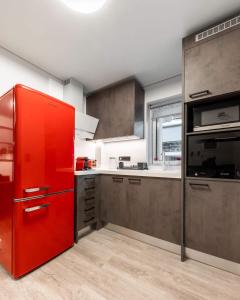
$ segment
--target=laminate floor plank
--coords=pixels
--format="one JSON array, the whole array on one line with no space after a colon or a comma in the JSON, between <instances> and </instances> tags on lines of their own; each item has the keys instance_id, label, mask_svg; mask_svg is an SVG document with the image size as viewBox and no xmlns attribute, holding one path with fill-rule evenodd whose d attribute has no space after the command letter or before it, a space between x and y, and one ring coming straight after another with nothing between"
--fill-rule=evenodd
<instances>
[{"instance_id":1,"label":"laminate floor plank","mask_svg":"<svg viewBox=\"0 0 240 300\"><path fill-rule=\"evenodd\" d=\"M13 280L0 266L0 300L116 300L240 300L240 277L230 273L190 260L184 263L180 262L179 256L106 229L94 232L81 239L74 247L28 275L18 280Z\"/></svg>"}]
</instances>

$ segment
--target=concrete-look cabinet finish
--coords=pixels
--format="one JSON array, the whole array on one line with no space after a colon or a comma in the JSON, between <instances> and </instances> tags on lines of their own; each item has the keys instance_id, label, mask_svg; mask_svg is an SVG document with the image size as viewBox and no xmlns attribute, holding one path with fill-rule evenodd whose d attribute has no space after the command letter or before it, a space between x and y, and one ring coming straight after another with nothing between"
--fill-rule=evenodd
<instances>
[{"instance_id":1,"label":"concrete-look cabinet finish","mask_svg":"<svg viewBox=\"0 0 240 300\"><path fill-rule=\"evenodd\" d=\"M99 213L98 214L99 206L99 175L87 175L85 176L75 176L75 202L74 217L75 221L74 232L75 242L79 241L78 240L78 232L82 229L90 225L97 225Z\"/></svg>"},{"instance_id":2,"label":"concrete-look cabinet finish","mask_svg":"<svg viewBox=\"0 0 240 300\"><path fill-rule=\"evenodd\" d=\"M195 34L184 39L183 43L184 67L184 87L185 101L187 102L221 95L238 91L240 90L240 40L240 25L212 36L196 43L195 38Z\"/></svg>"},{"instance_id":3,"label":"concrete-look cabinet finish","mask_svg":"<svg viewBox=\"0 0 240 300\"><path fill-rule=\"evenodd\" d=\"M238 263L240 263L240 183L234 182L227 182L207 180L195 180L186 179L186 198L185 202L186 210L186 247Z\"/></svg>"},{"instance_id":4,"label":"concrete-look cabinet finish","mask_svg":"<svg viewBox=\"0 0 240 300\"><path fill-rule=\"evenodd\" d=\"M181 181L177 179L153 178L133 177L123 176L101 175L100 182L101 190L100 213L100 221L117 225L161 239L180 245L180 213Z\"/></svg>"},{"instance_id":5,"label":"concrete-look cabinet finish","mask_svg":"<svg viewBox=\"0 0 240 300\"><path fill-rule=\"evenodd\" d=\"M100 120L95 134L94 139L103 139L130 136L134 136L140 138L144 138L144 90L136 80L131 79L102 89L91 94L87 98L86 108L87 114Z\"/></svg>"}]
</instances>

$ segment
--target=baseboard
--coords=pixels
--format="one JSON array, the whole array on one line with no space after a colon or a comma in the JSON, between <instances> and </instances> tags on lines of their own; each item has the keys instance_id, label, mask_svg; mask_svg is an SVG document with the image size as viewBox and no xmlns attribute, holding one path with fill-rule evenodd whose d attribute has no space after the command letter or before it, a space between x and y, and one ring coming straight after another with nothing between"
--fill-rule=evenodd
<instances>
[{"instance_id":1,"label":"baseboard","mask_svg":"<svg viewBox=\"0 0 240 300\"><path fill-rule=\"evenodd\" d=\"M109 223L104 227L107 229L121 234L127 236L131 238L159 248L173 253L179 255L180 255L181 251L180 245L174 244L154 237L134 231L114 224ZM191 259L222 270L233 273L233 274L240 275L240 264L227 260L223 259L204 253L188 248L185 249L186 258Z\"/></svg>"},{"instance_id":2,"label":"baseboard","mask_svg":"<svg viewBox=\"0 0 240 300\"><path fill-rule=\"evenodd\" d=\"M240 275L240 264L211 255L201 252L188 248L187 249L186 247L185 252L186 257L199 262L209 265L222 270L230 272L237 275Z\"/></svg>"},{"instance_id":3,"label":"baseboard","mask_svg":"<svg viewBox=\"0 0 240 300\"><path fill-rule=\"evenodd\" d=\"M134 231L120 226L109 223L105 226L106 229L122 234L134 239L151 245L176 254L180 255L180 251L181 251L180 245L165 241L151 236Z\"/></svg>"}]
</instances>

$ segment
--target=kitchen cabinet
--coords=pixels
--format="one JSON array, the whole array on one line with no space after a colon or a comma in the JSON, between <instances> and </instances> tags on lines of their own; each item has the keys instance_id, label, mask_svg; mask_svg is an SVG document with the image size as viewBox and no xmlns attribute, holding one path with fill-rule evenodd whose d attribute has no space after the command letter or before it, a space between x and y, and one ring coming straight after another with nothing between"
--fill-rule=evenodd
<instances>
[{"instance_id":1,"label":"kitchen cabinet","mask_svg":"<svg viewBox=\"0 0 240 300\"><path fill-rule=\"evenodd\" d=\"M185 101L187 102L221 95L238 91L240 90L240 50L240 26L236 26L230 30L227 30L200 41L196 42L195 39L195 35L190 36L183 41L184 63L184 85Z\"/></svg>"},{"instance_id":2,"label":"kitchen cabinet","mask_svg":"<svg viewBox=\"0 0 240 300\"><path fill-rule=\"evenodd\" d=\"M118 225L174 243L180 244L180 207L181 181L176 179L154 178L117 176L103 175L102 174L101 180L100 219L106 223L110 223Z\"/></svg>"},{"instance_id":3,"label":"kitchen cabinet","mask_svg":"<svg viewBox=\"0 0 240 300\"><path fill-rule=\"evenodd\" d=\"M75 198L74 221L75 219L74 226L74 232L75 242L78 242L78 231L88 226L93 225L97 225L98 221L99 211L99 176L95 175L87 175L85 176L75 176Z\"/></svg>"},{"instance_id":4,"label":"kitchen cabinet","mask_svg":"<svg viewBox=\"0 0 240 300\"><path fill-rule=\"evenodd\" d=\"M240 263L240 230L239 232L240 224L240 184L236 182L228 182L209 180L192 180L188 179L186 182L186 196L185 200L186 210L186 232L186 247L225 259L235 262Z\"/></svg>"},{"instance_id":5,"label":"kitchen cabinet","mask_svg":"<svg viewBox=\"0 0 240 300\"><path fill-rule=\"evenodd\" d=\"M99 119L99 123L95 135L94 139L102 139L135 136L133 137L144 138L144 90L136 80L132 79L105 88L91 94L87 98L86 110L89 115Z\"/></svg>"},{"instance_id":6,"label":"kitchen cabinet","mask_svg":"<svg viewBox=\"0 0 240 300\"><path fill-rule=\"evenodd\" d=\"M116 176L101 175L100 182L101 187L100 214L100 220L106 223L112 223L121 226L127 226L128 222L128 205L126 195L126 177Z\"/></svg>"}]
</instances>

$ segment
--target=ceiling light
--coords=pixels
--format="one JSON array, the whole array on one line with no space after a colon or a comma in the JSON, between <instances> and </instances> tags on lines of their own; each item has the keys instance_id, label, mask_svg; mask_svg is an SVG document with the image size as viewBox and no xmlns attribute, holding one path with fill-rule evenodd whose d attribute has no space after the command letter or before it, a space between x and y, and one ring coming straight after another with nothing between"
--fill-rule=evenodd
<instances>
[{"instance_id":1,"label":"ceiling light","mask_svg":"<svg viewBox=\"0 0 240 300\"><path fill-rule=\"evenodd\" d=\"M106 0L62 0L67 6L73 10L83 13L87 14L92 13L100 9L105 4Z\"/></svg>"}]
</instances>

